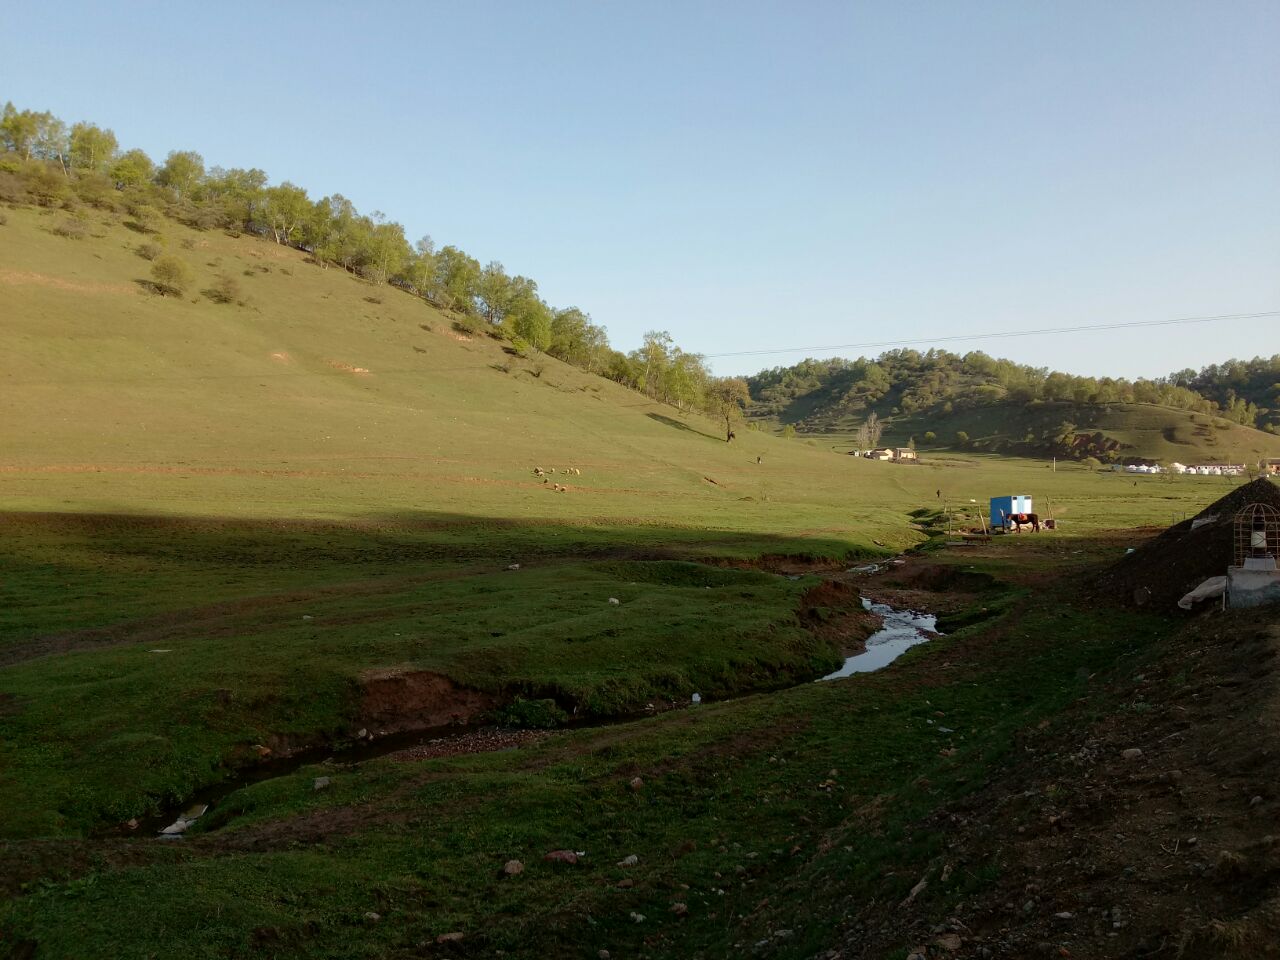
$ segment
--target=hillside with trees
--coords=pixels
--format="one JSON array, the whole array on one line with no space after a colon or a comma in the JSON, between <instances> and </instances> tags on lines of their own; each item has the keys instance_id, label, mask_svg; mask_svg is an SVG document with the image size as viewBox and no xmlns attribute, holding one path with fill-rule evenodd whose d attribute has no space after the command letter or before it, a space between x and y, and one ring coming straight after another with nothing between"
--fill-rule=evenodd
<instances>
[{"instance_id":1,"label":"hillside with trees","mask_svg":"<svg viewBox=\"0 0 1280 960\"><path fill-rule=\"evenodd\" d=\"M171 295L183 292L191 270L182 252L164 249L164 223L171 220L193 230L259 237L305 253L316 268L343 270L378 286L391 285L445 311L460 334L501 339L523 356L545 354L611 380L686 412L698 410L722 419L725 395L746 397L740 380L717 384L701 356L682 350L665 330L647 333L640 348L625 353L610 346L606 330L577 306L555 307L542 298L536 280L509 271L498 260L481 261L453 244L438 245L429 235L410 243L403 226L379 211L363 214L341 193L314 199L302 188L286 180L273 184L263 169L207 167L200 152L175 149L160 163L138 149L122 149L113 131L85 121L69 124L47 111L21 110L7 102L0 117L0 204L34 205L63 214L54 229L69 239L84 238L91 227L90 213L107 214L146 240L143 255L153 260L154 292ZM225 276L215 284L225 298L234 301L237 281Z\"/></svg>"},{"instance_id":2,"label":"hillside with trees","mask_svg":"<svg viewBox=\"0 0 1280 960\"><path fill-rule=\"evenodd\" d=\"M1250 360L1230 360L1221 364L1211 364L1198 371L1187 369L1171 375L1170 381L1180 386L1186 387L1212 400L1239 422L1249 423L1273 433L1280 433L1280 353L1269 358L1257 357Z\"/></svg>"},{"instance_id":3,"label":"hillside with trees","mask_svg":"<svg viewBox=\"0 0 1280 960\"><path fill-rule=\"evenodd\" d=\"M791 366L770 368L748 379L754 418L793 427L798 434L844 436L856 447L875 445L880 439L902 445L915 441L928 446L1115 462L1124 459L1155 460L1189 456L1274 456L1280 451L1277 388L1265 384L1277 368L1278 358L1237 361L1155 380L1082 377L1023 365L975 351L962 355L940 350L892 350L875 358L806 360Z\"/></svg>"}]
</instances>

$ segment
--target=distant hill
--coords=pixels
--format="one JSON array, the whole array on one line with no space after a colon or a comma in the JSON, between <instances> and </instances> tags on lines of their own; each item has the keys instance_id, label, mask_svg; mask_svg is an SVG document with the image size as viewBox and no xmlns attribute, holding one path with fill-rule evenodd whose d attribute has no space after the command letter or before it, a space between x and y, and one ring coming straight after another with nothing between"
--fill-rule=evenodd
<instances>
[{"instance_id":1,"label":"distant hill","mask_svg":"<svg viewBox=\"0 0 1280 960\"><path fill-rule=\"evenodd\" d=\"M1032 368L976 353L961 356L941 351L900 350L869 360L807 360L793 366L763 371L747 381L753 398L751 416L762 424L794 428L798 434L824 437L851 447L867 446L866 424L878 421L882 444L905 445L913 440L922 448L962 449L1018 455L1119 461L1186 462L1220 461L1249 462L1280 455L1280 441L1269 418L1272 410L1234 399L1226 408L1184 384L1191 378L1130 381L1079 377ZM1263 418L1270 429L1262 431L1251 424ZM1264 369L1268 360L1252 364Z\"/></svg>"}]
</instances>

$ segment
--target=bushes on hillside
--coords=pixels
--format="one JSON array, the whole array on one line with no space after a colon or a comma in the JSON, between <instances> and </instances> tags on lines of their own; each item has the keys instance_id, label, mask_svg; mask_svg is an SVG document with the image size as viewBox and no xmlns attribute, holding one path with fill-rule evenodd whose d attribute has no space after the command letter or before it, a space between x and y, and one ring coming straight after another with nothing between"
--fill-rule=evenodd
<instances>
[{"instance_id":1,"label":"bushes on hillside","mask_svg":"<svg viewBox=\"0 0 1280 960\"><path fill-rule=\"evenodd\" d=\"M224 273L219 275L212 286L203 292L206 297L215 303L222 304L243 303L243 295L239 282L231 275Z\"/></svg>"},{"instance_id":2,"label":"bushes on hillside","mask_svg":"<svg viewBox=\"0 0 1280 960\"><path fill-rule=\"evenodd\" d=\"M52 232L56 235L64 238L77 240L84 239L87 235L88 231L84 223L80 220L73 217L65 219L52 228Z\"/></svg>"},{"instance_id":3,"label":"bushes on hillside","mask_svg":"<svg viewBox=\"0 0 1280 960\"><path fill-rule=\"evenodd\" d=\"M183 261L172 255L158 257L151 269L152 285L156 292L166 296L180 296L191 283L192 275L189 266Z\"/></svg>"}]
</instances>

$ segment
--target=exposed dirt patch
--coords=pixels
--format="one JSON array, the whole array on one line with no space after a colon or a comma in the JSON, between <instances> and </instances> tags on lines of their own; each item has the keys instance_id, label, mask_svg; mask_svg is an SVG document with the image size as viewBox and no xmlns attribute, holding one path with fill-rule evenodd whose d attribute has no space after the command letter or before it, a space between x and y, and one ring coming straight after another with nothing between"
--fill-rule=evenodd
<instances>
[{"instance_id":1,"label":"exposed dirt patch","mask_svg":"<svg viewBox=\"0 0 1280 960\"><path fill-rule=\"evenodd\" d=\"M799 617L805 628L830 643L845 657L865 651L865 641L881 627L883 618L864 609L859 592L851 584L835 581L826 581L809 590L802 596Z\"/></svg>"},{"instance_id":2,"label":"exposed dirt patch","mask_svg":"<svg viewBox=\"0 0 1280 960\"><path fill-rule=\"evenodd\" d=\"M387 758L399 762L411 762L477 753L507 750L538 743L552 736L553 732L544 730L512 730L496 728L481 730L455 737L437 739L387 755Z\"/></svg>"},{"instance_id":3,"label":"exposed dirt patch","mask_svg":"<svg viewBox=\"0 0 1280 960\"><path fill-rule=\"evenodd\" d=\"M359 375L366 375L370 373L369 369L352 365L344 362L332 360L327 360L326 363L332 368L339 371Z\"/></svg>"},{"instance_id":4,"label":"exposed dirt patch","mask_svg":"<svg viewBox=\"0 0 1280 960\"><path fill-rule=\"evenodd\" d=\"M476 722L485 714L496 707L499 701L494 695L462 687L442 674L405 667L396 667L366 672L359 677L362 690L361 717L363 722L380 733L387 733Z\"/></svg>"}]
</instances>

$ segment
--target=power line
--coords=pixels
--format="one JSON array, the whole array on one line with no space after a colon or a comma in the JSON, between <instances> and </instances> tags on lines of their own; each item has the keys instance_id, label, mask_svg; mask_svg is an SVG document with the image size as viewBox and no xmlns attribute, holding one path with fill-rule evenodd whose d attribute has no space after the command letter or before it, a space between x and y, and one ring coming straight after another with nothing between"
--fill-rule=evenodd
<instances>
[{"instance_id":1,"label":"power line","mask_svg":"<svg viewBox=\"0 0 1280 960\"><path fill-rule=\"evenodd\" d=\"M808 347L791 347L704 354L708 358L720 358L769 355L787 353L806 353L839 350L859 350L971 340L998 339L1043 335L1089 332L1133 328L1155 327L1218 321L1255 319L1280 316L1280 309L1250 313L1189 317L1149 321L1121 321L1110 323L969 334Z\"/></svg>"}]
</instances>

